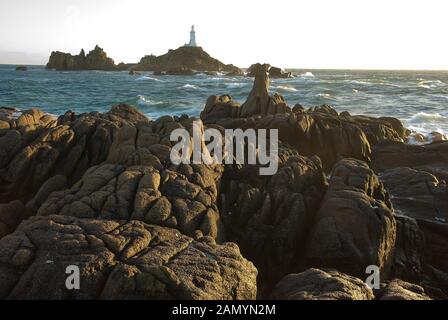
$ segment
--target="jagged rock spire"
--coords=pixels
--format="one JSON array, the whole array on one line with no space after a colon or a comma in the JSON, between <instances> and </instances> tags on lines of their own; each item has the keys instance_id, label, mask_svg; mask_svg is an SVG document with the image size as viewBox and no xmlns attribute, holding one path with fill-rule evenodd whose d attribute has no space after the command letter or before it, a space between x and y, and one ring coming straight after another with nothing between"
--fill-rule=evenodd
<instances>
[{"instance_id":1,"label":"jagged rock spire","mask_svg":"<svg viewBox=\"0 0 448 320\"><path fill-rule=\"evenodd\" d=\"M270 83L269 78L269 69L272 67L268 64L260 64L258 63L252 66L255 78L253 87L245 103L241 106L240 113L241 118L257 114L267 114L284 113L288 111L289 109L286 104L284 99L281 95L275 94L271 96L269 94L269 87Z\"/></svg>"}]
</instances>

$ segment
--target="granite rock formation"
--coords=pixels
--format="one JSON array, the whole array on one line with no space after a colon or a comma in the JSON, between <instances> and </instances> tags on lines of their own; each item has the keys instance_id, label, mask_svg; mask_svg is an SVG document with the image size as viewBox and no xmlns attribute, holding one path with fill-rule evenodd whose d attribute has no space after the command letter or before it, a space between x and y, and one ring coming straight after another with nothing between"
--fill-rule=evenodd
<instances>
[{"instance_id":1,"label":"granite rock formation","mask_svg":"<svg viewBox=\"0 0 448 320\"><path fill-rule=\"evenodd\" d=\"M21 111L10 108L0 108L0 298L16 299L253 299L257 298L312 299L448 299L448 225L444 220L448 160L444 141L414 147L405 143L409 133L397 119L368 117L339 113L329 105L307 108L297 105L291 108L281 96L269 93L269 65L257 65L254 86L245 103L239 104L228 94L210 96L201 115L203 122L200 131L210 128L223 132L227 129L278 129L278 171L270 176L259 176L260 164L172 164L170 157L173 145L170 136L174 129L185 129L192 134L194 117L166 115L151 121L133 107L121 103L105 113L92 112L78 115L70 111L56 118L36 109ZM82 279L81 289L75 292L65 289L67 265L79 265ZM373 264L380 268L381 287L372 291L364 284L366 266Z\"/></svg>"},{"instance_id":2,"label":"granite rock formation","mask_svg":"<svg viewBox=\"0 0 448 320\"><path fill-rule=\"evenodd\" d=\"M183 70L206 71L214 71L234 73L240 73L241 70L230 64L227 65L212 57L200 47L195 47L183 46L173 50L169 50L166 54L158 56L150 55L143 57L137 65L133 69L137 71L153 71L164 72L169 71L173 74L180 74L178 73L173 73L173 70Z\"/></svg>"},{"instance_id":3,"label":"granite rock formation","mask_svg":"<svg viewBox=\"0 0 448 320\"><path fill-rule=\"evenodd\" d=\"M120 66L116 66L113 59L109 58L104 50L97 45L95 48L86 55L83 48L78 55L72 55L69 53L65 53L57 51L52 52L50 56L49 61L46 66L47 69L64 70L98 70L111 71L122 70L127 66L124 64L120 64Z\"/></svg>"}]
</instances>

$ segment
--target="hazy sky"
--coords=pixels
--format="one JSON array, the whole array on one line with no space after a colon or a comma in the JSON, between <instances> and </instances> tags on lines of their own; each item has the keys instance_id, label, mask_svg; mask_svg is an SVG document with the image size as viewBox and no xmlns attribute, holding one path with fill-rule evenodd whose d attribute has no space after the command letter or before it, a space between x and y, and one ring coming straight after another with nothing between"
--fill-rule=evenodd
<instances>
[{"instance_id":1,"label":"hazy sky","mask_svg":"<svg viewBox=\"0 0 448 320\"><path fill-rule=\"evenodd\" d=\"M0 0L0 63L35 63L44 64L52 50L77 53L83 48L90 51L97 43L117 62L136 62L143 56L150 53L161 54L188 42L190 26L195 24L197 42L210 54L224 62L246 67L255 62L266 62L283 67L318 68L437 69L448 69L448 0L256 0L130 0L126 1L110 0Z\"/></svg>"}]
</instances>

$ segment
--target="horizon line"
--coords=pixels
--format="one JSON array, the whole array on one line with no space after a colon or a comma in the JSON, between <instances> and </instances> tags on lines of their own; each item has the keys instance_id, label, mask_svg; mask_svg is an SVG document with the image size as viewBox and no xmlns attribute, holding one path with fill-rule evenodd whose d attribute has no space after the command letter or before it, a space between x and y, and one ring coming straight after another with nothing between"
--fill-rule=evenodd
<instances>
[{"instance_id":1,"label":"horizon line","mask_svg":"<svg viewBox=\"0 0 448 320\"><path fill-rule=\"evenodd\" d=\"M373 68L355 67L333 68L311 67L281 67L282 69L287 70L304 70L327 71L325 70L332 71L330 70L339 71L349 70L358 71L402 71L439 72L448 72L448 69L404 69L396 68L398 69L390 68ZM38 64L16 63L4 63L0 62L0 66L20 66L41 67L45 67L47 64ZM125 64L136 64L139 62L125 62ZM249 67L236 67L243 69L248 69ZM93 70L76 70L79 71L95 71ZM115 72L113 71L107 71L110 72ZM121 70L117 72L122 72Z\"/></svg>"}]
</instances>

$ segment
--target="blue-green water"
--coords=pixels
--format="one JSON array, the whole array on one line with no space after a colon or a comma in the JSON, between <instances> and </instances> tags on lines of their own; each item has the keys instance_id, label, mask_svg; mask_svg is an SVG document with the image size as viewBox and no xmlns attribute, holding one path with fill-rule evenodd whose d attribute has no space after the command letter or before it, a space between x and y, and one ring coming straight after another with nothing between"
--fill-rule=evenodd
<instances>
[{"instance_id":1,"label":"blue-green water","mask_svg":"<svg viewBox=\"0 0 448 320\"><path fill-rule=\"evenodd\" d=\"M203 74L192 76L155 76L150 73L132 76L125 72L84 71L76 72L48 71L41 67L30 67L28 71L15 71L15 66L0 65L0 106L14 106L20 109L38 107L47 112L58 115L70 109L79 113L89 111L108 111L112 105L122 102L132 104L152 118L167 114L176 115L182 114L199 115L208 96L212 94L229 94L242 103L251 89L253 79L241 77L209 76ZM353 114L362 114L378 116L394 116L405 122L406 126L417 131L427 133L433 131L448 133L448 72L400 71L311 70L296 70L297 77L293 79L271 80L271 92L278 92L284 96L288 104L292 106L297 103L307 106L326 104L333 105L339 112L348 111Z\"/></svg>"}]
</instances>

